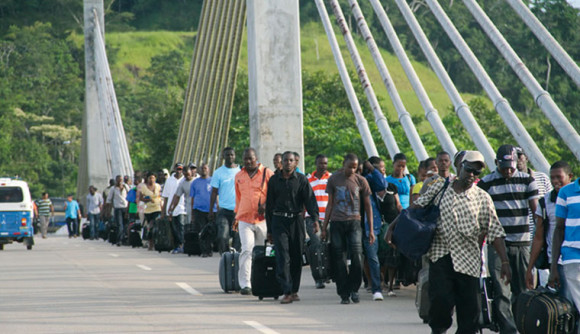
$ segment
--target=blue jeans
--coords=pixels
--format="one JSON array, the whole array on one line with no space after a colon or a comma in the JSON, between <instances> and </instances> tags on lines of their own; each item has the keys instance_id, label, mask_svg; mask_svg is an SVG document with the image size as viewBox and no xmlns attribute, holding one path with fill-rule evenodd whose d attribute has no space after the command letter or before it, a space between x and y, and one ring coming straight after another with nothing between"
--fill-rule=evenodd
<instances>
[{"instance_id":1,"label":"blue jeans","mask_svg":"<svg viewBox=\"0 0 580 334\"><path fill-rule=\"evenodd\" d=\"M233 210L223 209L219 209L216 219L217 233L217 237L218 249L221 254L225 252L229 251L229 241L232 236L233 238L232 247L236 249L238 252L241 251L241 245L238 233L232 233L232 225L235 218L235 214Z\"/></svg>"},{"instance_id":2,"label":"blue jeans","mask_svg":"<svg viewBox=\"0 0 580 334\"><path fill-rule=\"evenodd\" d=\"M90 224L90 237L91 239L98 238L98 228L100 220L99 215L100 214L88 214L88 216Z\"/></svg>"},{"instance_id":3,"label":"blue jeans","mask_svg":"<svg viewBox=\"0 0 580 334\"><path fill-rule=\"evenodd\" d=\"M352 292L358 292L362 281L362 241L361 243L362 231L360 221L353 220L347 221L332 221L330 230L332 255L334 263L336 285L338 294L343 299L349 297ZM351 262L350 270L347 270L346 255L348 250Z\"/></svg>"},{"instance_id":4,"label":"blue jeans","mask_svg":"<svg viewBox=\"0 0 580 334\"><path fill-rule=\"evenodd\" d=\"M183 247L184 239L184 226L186 218L186 214L179 214L181 215L173 216L172 219L171 224L174 236L175 242L178 247Z\"/></svg>"},{"instance_id":5,"label":"blue jeans","mask_svg":"<svg viewBox=\"0 0 580 334\"><path fill-rule=\"evenodd\" d=\"M69 236L70 237L77 235L78 235L78 219L76 218L67 217L66 220L67 227Z\"/></svg>"},{"instance_id":6,"label":"blue jeans","mask_svg":"<svg viewBox=\"0 0 580 334\"><path fill-rule=\"evenodd\" d=\"M379 247L378 234L374 233L376 241L371 245L367 237L363 238L363 244L365 249L366 255L367 260L369 265L371 281L372 291L373 293L377 292L381 292L381 278L380 265L378 257L378 251Z\"/></svg>"}]
</instances>

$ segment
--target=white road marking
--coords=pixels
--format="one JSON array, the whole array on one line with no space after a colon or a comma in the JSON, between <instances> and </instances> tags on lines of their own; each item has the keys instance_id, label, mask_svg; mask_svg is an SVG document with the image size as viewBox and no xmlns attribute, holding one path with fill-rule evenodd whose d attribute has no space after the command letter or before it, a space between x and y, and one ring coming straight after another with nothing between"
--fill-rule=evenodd
<instances>
[{"instance_id":1,"label":"white road marking","mask_svg":"<svg viewBox=\"0 0 580 334\"><path fill-rule=\"evenodd\" d=\"M116 258L120 256L118 254L110 253L109 255L112 257Z\"/></svg>"},{"instance_id":2,"label":"white road marking","mask_svg":"<svg viewBox=\"0 0 580 334\"><path fill-rule=\"evenodd\" d=\"M279 333L263 325L258 322L254 321L243 321L246 325L250 326L264 334L279 334Z\"/></svg>"},{"instance_id":3,"label":"white road marking","mask_svg":"<svg viewBox=\"0 0 580 334\"><path fill-rule=\"evenodd\" d=\"M149 267L144 265L138 265L136 266L142 269L147 271L151 271L153 269Z\"/></svg>"},{"instance_id":4,"label":"white road marking","mask_svg":"<svg viewBox=\"0 0 580 334\"><path fill-rule=\"evenodd\" d=\"M186 283L182 282L176 282L177 287L178 286L187 292L195 296L202 296L202 294L198 291L193 288Z\"/></svg>"}]
</instances>

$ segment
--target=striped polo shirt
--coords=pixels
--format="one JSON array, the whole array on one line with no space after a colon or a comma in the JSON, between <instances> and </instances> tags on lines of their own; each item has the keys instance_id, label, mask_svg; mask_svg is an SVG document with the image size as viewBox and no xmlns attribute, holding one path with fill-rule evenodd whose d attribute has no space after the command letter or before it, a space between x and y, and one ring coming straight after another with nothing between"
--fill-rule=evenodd
<instances>
[{"instance_id":1,"label":"striped polo shirt","mask_svg":"<svg viewBox=\"0 0 580 334\"><path fill-rule=\"evenodd\" d=\"M314 171L308 179L309 182L313 190L314 194L316 198L319 209L319 219L324 221L325 217L325 212L328 202L328 193L326 193L326 189L328 180L331 175L327 170L319 180L315 175L317 171ZM308 213L306 213L306 217L309 217Z\"/></svg>"},{"instance_id":2,"label":"striped polo shirt","mask_svg":"<svg viewBox=\"0 0 580 334\"><path fill-rule=\"evenodd\" d=\"M50 209L50 205L51 207L52 203L50 199L41 199L39 200L38 201L38 208L39 216L50 216L51 211Z\"/></svg>"},{"instance_id":3,"label":"striped polo shirt","mask_svg":"<svg viewBox=\"0 0 580 334\"><path fill-rule=\"evenodd\" d=\"M574 263L580 263L580 178L574 182L563 187L559 192L556 204L556 217L562 218L566 218L564 240L561 250L562 260L563 264Z\"/></svg>"},{"instance_id":4,"label":"striped polo shirt","mask_svg":"<svg viewBox=\"0 0 580 334\"><path fill-rule=\"evenodd\" d=\"M506 241L511 242L529 242L531 238L529 220L529 200L535 199L539 198L537 182L528 174L518 171L515 172L511 178L504 178L497 169L494 172L484 177L478 182L478 186L489 193L494 203L497 215L506 233Z\"/></svg>"}]
</instances>

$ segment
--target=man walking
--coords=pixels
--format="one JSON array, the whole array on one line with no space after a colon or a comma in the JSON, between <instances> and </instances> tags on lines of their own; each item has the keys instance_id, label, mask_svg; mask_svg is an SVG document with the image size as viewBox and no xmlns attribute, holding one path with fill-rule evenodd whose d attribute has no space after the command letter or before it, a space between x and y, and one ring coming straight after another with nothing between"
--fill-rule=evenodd
<instances>
[{"instance_id":1,"label":"man walking","mask_svg":"<svg viewBox=\"0 0 580 334\"><path fill-rule=\"evenodd\" d=\"M326 239L327 228L330 221L332 221L332 226L330 230L330 236L337 288L337 292L341 299L341 304L349 304L351 299L353 303L359 303L358 289L360 288L362 277L362 251L361 204L368 219L368 229L373 232L373 214L370 201L371 190L366 179L360 175L356 174L358 167L358 157L351 153L345 156L342 169L335 173L329 178L326 190L329 196L324 223L321 233L321 239ZM371 245L375 242L375 233L369 233L368 238ZM347 270L346 257L347 250L351 260L350 269Z\"/></svg>"},{"instance_id":2,"label":"man walking","mask_svg":"<svg viewBox=\"0 0 580 334\"><path fill-rule=\"evenodd\" d=\"M277 276L283 290L284 296L280 303L285 304L300 300L298 294L302 269L302 253L305 233L302 213L305 209L314 221L318 221L318 206L313 192L305 176L296 172L297 159L294 153L288 151L283 154L282 163L282 171L271 177L268 184L266 207L266 216L268 239L273 240L276 251Z\"/></svg>"},{"instance_id":3,"label":"man walking","mask_svg":"<svg viewBox=\"0 0 580 334\"><path fill-rule=\"evenodd\" d=\"M163 187L162 197L164 201L162 211L162 217L167 216L171 222L172 229L177 247L173 250L172 254L183 253L183 226L186 213L184 203L183 196L179 197L178 204L172 208L172 201L180 185L184 178L183 173L183 165L180 163L175 163L175 172L170 178L166 180L164 188Z\"/></svg>"},{"instance_id":4,"label":"man walking","mask_svg":"<svg viewBox=\"0 0 580 334\"><path fill-rule=\"evenodd\" d=\"M525 275L529 263L530 249L530 228L528 220L528 210L535 212L538 200L538 190L536 182L527 174L516 170L517 158L516 148L511 145L502 145L498 150L496 156L497 169L492 173L487 175L480 180L477 185L491 196L500 222L506 234L505 242L513 279L511 281L511 288L501 283L501 273L503 262L498 253L492 248L488 248L488 265L494 288L494 306L496 310L501 333L517 333L512 308L519 294L526 289Z\"/></svg>"},{"instance_id":5,"label":"man walking","mask_svg":"<svg viewBox=\"0 0 580 334\"><path fill-rule=\"evenodd\" d=\"M234 149L230 147L226 147L223 151L222 156L224 160L224 164L214 172L211 182L212 192L210 199L210 207L214 207L219 199L218 211L216 220L217 230L217 237L218 247L220 254L229 250L229 242L235 215L234 211L235 207L235 175L240 171L240 167L235 162L235 153ZM232 246L239 251L240 250L239 239L239 235L235 232ZM208 217L210 220L214 220L214 212L210 211Z\"/></svg>"},{"instance_id":6,"label":"man walking","mask_svg":"<svg viewBox=\"0 0 580 334\"><path fill-rule=\"evenodd\" d=\"M125 239L126 223L128 202L126 198L127 198L128 190L126 186L123 182L123 179L121 175L117 175L115 179L116 182L115 186L111 188L107 197L106 204L107 202L107 207L104 211L110 211L110 207L113 206L113 218L115 222L118 227L118 231L117 246L120 246Z\"/></svg>"},{"instance_id":7,"label":"man walking","mask_svg":"<svg viewBox=\"0 0 580 334\"><path fill-rule=\"evenodd\" d=\"M328 200L328 195L326 191L328 180L331 175L327 170L328 162L328 158L324 155L320 154L315 157L316 170L311 175L308 180L313 190L318 205L319 213L319 219L315 222L310 215L306 213L305 220L306 231L310 240L309 243L309 247L316 249L319 247L320 239L317 233L320 229L320 221L325 219L325 213ZM321 279L315 282L317 289L325 288L324 282Z\"/></svg>"},{"instance_id":8,"label":"man walking","mask_svg":"<svg viewBox=\"0 0 580 334\"><path fill-rule=\"evenodd\" d=\"M440 151L442 152L438 152L436 157L435 162L437 169L437 173L427 178L423 183L420 193L421 195L425 193L430 186L437 182L441 182L444 183L448 179L452 179L456 176L450 172L451 162L451 158L449 153L445 151Z\"/></svg>"},{"instance_id":9,"label":"man walking","mask_svg":"<svg viewBox=\"0 0 580 334\"><path fill-rule=\"evenodd\" d=\"M42 199L38 201L38 209L40 224L41 234L43 239L46 239L48 230L49 221L51 216L54 216L54 207L51 201L47 192L43 192L42 195Z\"/></svg>"},{"instance_id":10,"label":"man walking","mask_svg":"<svg viewBox=\"0 0 580 334\"><path fill-rule=\"evenodd\" d=\"M90 226L90 240L98 239L98 226L100 221L100 217L104 202L101 194L97 192L97 188L91 185L89 188L89 193L86 197L87 209L87 215L89 220Z\"/></svg>"},{"instance_id":11,"label":"man walking","mask_svg":"<svg viewBox=\"0 0 580 334\"><path fill-rule=\"evenodd\" d=\"M236 207L235 205L236 218L241 244L241 253L239 259L239 268L238 277L242 295L249 295L252 293L251 288L251 274L252 252L255 245L263 245L267 235L267 226L264 218L267 192L267 183L274 173L259 162L254 148L247 148L244 152L243 157L244 167L235 177Z\"/></svg>"},{"instance_id":12,"label":"man walking","mask_svg":"<svg viewBox=\"0 0 580 334\"><path fill-rule=\"evenodd\" d=\"M506 281L499 284L508 285L511 277L511 273L504 243L505 234L496 214L493 202L489 194L473 184L485 167L483 155L477 151L469 151L464 157L456 179L450 181L446 189L442 189L446 183L439 182L428 188L427 192L415 201L414 207L424 207L436 196L435 202L440 202L440 215L437 221L436 233L427 255L429 259L429 297L431 304L429 312L429 325L433 333L445 333L451 326L454 306L457 313L458 333L475 333L479 330L477 322L479 311L478 291L481 272L481 245L483 238L487 237L495 250L501 263L499 274ZM387 238L390 244L391 233Z\"/></svg>"},{"instance_id":13,"label":"man walking","mask_svg":"<svg viewBox=\"0 0 580 334\"><path fill-rule=\"evenodd\" d=\"M190 193L192 208L192 222L196 231L201 231L210 222L208 217L210 210L214 213L217 212L216 204L210 208L210 199L212 191L211 182L211 178L209 175L209 166L205 163L201 165L199 177L192 182L190 189ZM212 244L213 240L206 240L202 234L200 242L202 253L202 257L212 257Z\"/></svg>"},{"instance_id":14,"label":"man walking","mask_svg":"<svg viewBox=\"0 0 580 334\"><path fill-rule=\"evenodd\" d=\"M67 200L65 203L65 216L69 237L70 238L74 237L76 238L78 234L78 221L81 216L80 208L78 202L73 199L73 194L67 196Z\"/></svg>"}]
</instances>

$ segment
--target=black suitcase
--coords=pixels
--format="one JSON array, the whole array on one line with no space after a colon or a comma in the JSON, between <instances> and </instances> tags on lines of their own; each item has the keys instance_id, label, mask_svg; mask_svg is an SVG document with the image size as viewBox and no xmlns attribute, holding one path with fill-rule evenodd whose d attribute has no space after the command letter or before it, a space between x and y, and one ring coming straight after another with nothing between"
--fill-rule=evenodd
<instances>
[{"instance_id":1,"label":"black suitcase","mask_svg":"<svg viewBox=\"0 0 580 334\"><path fill-rule=\"evenodd\" d=\"M105 242L108 238L108 227L106 222L104 221L99 221L98 233L98 237L104 240Z\"/></svg>"},{"instance_id":2,"label":"black suitcase","mask_svg":"<svg viewBox=\"0 0 580 334\"><path fill-rule=\"evenodd\" d=\"M416 260L412 260L404 256L401 256L399 268L398 273L398 277L400 281L403 286L408 286L412 284L416 284L418 279L418 274L422 267L422 259Z\"/></svg>"},{"instance_id":3,"label":"black suitcase","mask_svg":"<svg viewBox=\"0 0 580 334\"><path fill-rule=\"evenodd\" d=\"M109 222L108 227L108 241L113 245L117 243L118 237L118 228L114 222Z\"/></svg>"},{"instance_id":4,"label":"black suitcase","mask_svg":"<svg viewBox=\"0 0 580 334\"><path fill-rule=\"evenodd\" d=\"M263 245L265 246L255 246L253 250L252 257L251 279L252 287L252 294L261 300L265 297L272 297L276 299L284 293L276 276L276 260L273 247Z\"/></svg>"},{"instance_id":5,"label":"black suitcase","mask_svg":"<svg viewBox=\"0 0 580 334\"><path fill-rule=\"evenodd\" d=\"M515 315L516 325L519 333L524 334L540 333L545 334L576 333L576 326L577 312L571 302L551 291L543 287L539 287L535 290L529 290L521 293L517 298Z\"/></svg>"},{"instance_id":6,"label":"black suitcase","mask_svg":"<svg viewBox=\"0 0 580 334\"><path fill-rule=\"evenodd\" d=\"M172 229L170 220L164 219L157 219L154 224L155 224L153 236L155 248L155 250L160 253L165 251L170 252L174 249L174 241Z\"/></svg>"},{"instance_id":7,"label":"black suitcase","mask_svg":"<svg viewBox=\"0 0 580 334\"><path fill-rule=\"evenodd\" d=\"M199 233L195 229L195 224L188 224L184 226L184 253L189 256L194 255L201 255L202 253L200 238Z\"/></svg>"},{"instance_id":8,"label":"black suitcase","mask_svg":"<svg viewBox=\"0 0 580 334\"><path fill-rule=\"evenodd\" d=\"M428 290L429 290L429 268L425 267L420 270L418 274L417 288L415 304L418 312L419 317L423 320L423 323L428 323L429 321L430 302Z\"/></svg>"},{"instance_id":9,"label":"black suitcase","mask_svg":"<svg viewBox=\"0 0 580 334\"><path fill-rule=\"evenodd\" d=\"M308 252L308 258L313 277L315 281L326 281L331 278L330 271L331 266L330 259L330 248L329 250L330 245L326 242L321 242L316 246L313 244L309 244L307 248Z\"/></svg>"},{"instance_id":10,"label":"black suitcase","mask_svg":"<svg viewBox=\"0 0 580 334\"><path fill-rule=\"evenodd\" d=\"M480 311L478 320L478 324L481 330L485 328L495 332L499 332L499 324L497 323L493 309L493 285L492 281L490 277L480 277L478 299L480 307Z\"/></svg>"},{"instance_id":11,"label":"black suitcase","mask_svg":"<svg viewBox=\"0 0 580 334\"><path fill-rule=\"evenodd\" d=\"M134 222L129 225L129 230L128 228L129 234L129 243L132 248L142 247L143 245L141 237L141 228L142 230L141 224Z\"/></svg>"},{"instance_id":12,"label":"black suitcase","mask_svg":"<svg viewBox=\"0 0 580 334\"><path fill-rule=\"evenodd\" d=\"M90 238L90 228L89 224L86 224L86 223L82 225L82 230L81 235L82 233L82 238L85 240Z\"/></svg>"},{"instance_id":13,"label":"black suitcase","mask_svg":"<svg viewBox=\"0 0 580 334\"><path fill-rule=\"evenodd\" d=\"M230 252L225 252L223 253L219 263L219 275L220 285L223 291L227 293L241 290L239 283L238 277L239 265L239 253L234 250L236 249L231 249Z\"/></svg>"}]
</instances>

